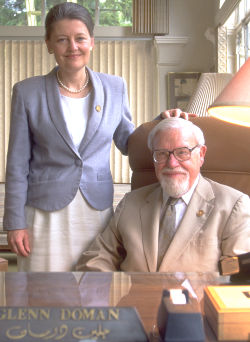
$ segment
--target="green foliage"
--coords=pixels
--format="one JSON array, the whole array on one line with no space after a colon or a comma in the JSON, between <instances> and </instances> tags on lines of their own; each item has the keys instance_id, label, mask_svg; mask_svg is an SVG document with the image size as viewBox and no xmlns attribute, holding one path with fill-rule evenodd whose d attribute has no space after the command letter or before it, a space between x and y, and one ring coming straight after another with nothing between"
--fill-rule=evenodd
<instances>
[{"instance_id":1,"label":"green foliage","mask_svg":"<svg viewBox=\"0 0 250 342\"><path fill-rule=\"evenodd\" d=\"M104 26L132 26L132 0L99 0L99 25ZM0 25L23 26L27 26L27 12L26 5L24 0L0 0ZM77 2L81 5L87 8L90 12L94 21L96 6L96 0L78 0ZM41 25L41 16L40 14L42 10L42 0L34 0L35 8L37 15L37 25ZM46 7L47 11L56 4L61 3L66 1L64 0L46 0Z\"/></svg>"},{"instance_id":2,"label":"green foliage","mask_svg":"<svg viewBox=\"0 0 250 342\"><path fill-rule=\"evenodd\" d=\"M105 1L100 1L100 25L103 26L131 26L132 20L132 0L116 0L118 1L110 0L103 0Z\"/></svg>"},{"instance_id":3,"label":"green foliage","mask_svg":"<svg viewBox=\"0 0 250 342\"><path fill-rule=\"evenodd\" d=\"M18 26L27 25L27 18L26 14L25 1L20 0L16 1L12 0L0 0L0 25L7 25Z\"/></svg>"}]
</instances>

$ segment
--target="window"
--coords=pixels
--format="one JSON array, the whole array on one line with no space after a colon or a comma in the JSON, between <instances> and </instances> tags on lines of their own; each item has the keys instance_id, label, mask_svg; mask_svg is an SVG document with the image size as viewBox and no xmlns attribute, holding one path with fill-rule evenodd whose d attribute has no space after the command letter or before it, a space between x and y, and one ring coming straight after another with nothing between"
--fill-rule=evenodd
<instances>
[{"instance_id":1,"label":"window","mask_svg":"<svg viewBox=\"0 0 250 342\"><path fill-rule=\"evenodd\" d=\"M236 61L237 69L244 64L245 60L250 56L249 51L250 48L249 43L249 33L250 21L249 8L250 0L241 0L241 1L229 19L226 25L230 25L235 32Z\"/></svg>"},{"instance_id":2,"label":"window","mask_svg":"<svg viewBox=\"0 0 250 342\"><path fill-rule=\"evenodd\" d=\"M223 5L225 1L226 0L220 0L219 8L221 8Z\"/></svg>"},{"instance_id":3,"label":"window","mask_svg":"<svg viewBox=\"0 0 250 342\"><path fill-rule=\"evenodd\" d=\"M248 57L250 57L250 0L241 0L236 7L233 12L225 23L223 27L225 28L227 45L227 52L226 56L227 60L226 64L228 69L224 72L236 72L245 62Z\"/></svg>"},{"instance_id":4,"label":"window","mask_svg":"<svg viewBox=\"0 0 250 342\"><path fill-rule=\"evenodd\" d=\"M7 26L43 26L47 11L56 4L64 2L66 1L64 0L0 0L0 25ZM87 8L91 12L95 25L106 26L132 26L132 0L73 0L70 2L75 2Z\"/></svg>"}]
</instances>

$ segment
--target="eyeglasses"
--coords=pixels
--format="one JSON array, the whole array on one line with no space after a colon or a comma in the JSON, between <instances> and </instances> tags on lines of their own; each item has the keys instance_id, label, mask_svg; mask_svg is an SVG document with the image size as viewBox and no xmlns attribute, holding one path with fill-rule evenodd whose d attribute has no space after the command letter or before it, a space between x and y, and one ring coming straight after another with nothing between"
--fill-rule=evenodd
<instances>
[{"instance_id":1,"label":"eyeglasses","mask_svg":"<svg viewBox=\"0 0 250 342\"><path fill-rule=\"evenodd\" d=\"M184 147L177 148L171 151L170 151L166 149L161 149L153 151L153 159L155 163L166 163L168 160L171 154L173 154L176 159L181 162L189 160L191 158L191 154L194 149L200 146L199 144L192 148Z\"/></svg>"}]
</instances>

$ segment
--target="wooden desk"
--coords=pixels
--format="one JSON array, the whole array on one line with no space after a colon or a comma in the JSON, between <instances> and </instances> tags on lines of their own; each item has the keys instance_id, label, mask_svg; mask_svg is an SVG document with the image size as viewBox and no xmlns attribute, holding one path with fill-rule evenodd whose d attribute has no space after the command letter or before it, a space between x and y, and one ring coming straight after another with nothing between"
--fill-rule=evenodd
<instances>
[{"instance_id":1,"label":"wooden desk","mask_svg":"<svg viewBox=\"0 0 250 342\"><path fill-rule=\"evenodd\" d=\"M156 323L156 319L163 289L180 287L187 279L197 295L202 307L203 303L203 290L205 286L225 283L229 279L219 277L215 274L209 273L190 274L178 273L173 274L161 273L124 273L120 272L110 273L38 273L32 273L10 272L0 274L0 302L2 306L48 306L52 307L73 306L132 306L136 307L141 318L146 332L150 335L154 329ZM205 325L206 341L216 341L216 339L205 319ZM155 341L159 339L150 337L150 341Z\"/></svg>"}]
</instances>

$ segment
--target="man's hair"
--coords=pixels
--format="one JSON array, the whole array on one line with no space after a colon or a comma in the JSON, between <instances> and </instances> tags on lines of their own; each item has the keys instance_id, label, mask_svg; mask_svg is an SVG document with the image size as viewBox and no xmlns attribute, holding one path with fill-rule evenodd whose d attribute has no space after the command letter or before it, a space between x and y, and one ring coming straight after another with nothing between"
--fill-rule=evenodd
<instances>
[{"instance_id":1,"label":"man's hair","mask_svg":"<svg viewBox=\"0 0 250 342\"><path fill-rule=\"evenodd\" d=\"M201 145L205 145L205 141L203 133L201 129L190 121L182 119L182 118L171 117L163 120L152 129L149 134L148 139L148 146L151 151L153 150L153 142L156 135L159 131L165 131L169 129L175 129L173 128L182 129L187 129L190 131L190 135L193 134L197 140L197 144Z\"/></svg>"},{"instance_id":2,"label":"man's hair","mask_svg":"<svg viewBox=\"0 0 250 342\"><path fill-rule=\"evenodd\" d=\"M60 20L66 19L70 19L73 20L73 19L82 21L86 26L88 30L91 37L93 37L94 24L91 16L88 10L84 7L76 3L68 2L63 2L65 3L58 4L51 8L48 13L45 20L45 38L46 40L50 39L51 32L53 31L53 27L54 23Z\"/></svg>"}]
</instances>

